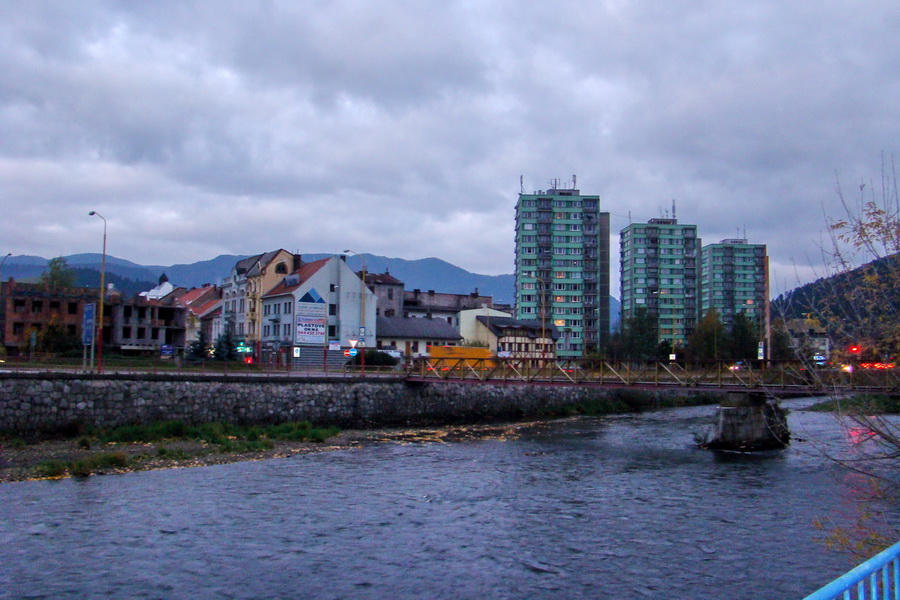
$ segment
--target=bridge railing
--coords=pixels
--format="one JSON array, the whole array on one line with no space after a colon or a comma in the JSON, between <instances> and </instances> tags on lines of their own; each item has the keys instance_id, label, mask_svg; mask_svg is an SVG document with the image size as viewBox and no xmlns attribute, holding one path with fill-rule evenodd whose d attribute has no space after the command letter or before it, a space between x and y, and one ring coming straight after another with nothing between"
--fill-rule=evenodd
<instances>
[{"instance_id":1,"label":"bridge railing","mask_svg":"<svg viewBox=\"0 0 900 600\"><path fill-rule=\"evenodd\" d=\"M894 545L848 572L817 591L807 596L804 600L833 600L839 598L846 600L856 599L861 600L897 600L900 596L900 542Z\"/></svg>"},{"instance_id":2,"label":"bridge railing","mask_svg":"<svg viewBox=\"0 0 900 600\"><path fill-rule=\"evenodd\" d=\"M900 391L900 374L893 371L848 371L839 367L812 369L797 361L750 361L738 364L724 361L710 361L701 363L657 361L597 361L524 358L497 358L483 359L421 357L413 361L407 368L408 376L430 379L457 380L590 383L612 385L664 385L688 387L745 388L770 388L820 391L826 393L836 390L883 391Z\"/></svg>"}]
</instances>

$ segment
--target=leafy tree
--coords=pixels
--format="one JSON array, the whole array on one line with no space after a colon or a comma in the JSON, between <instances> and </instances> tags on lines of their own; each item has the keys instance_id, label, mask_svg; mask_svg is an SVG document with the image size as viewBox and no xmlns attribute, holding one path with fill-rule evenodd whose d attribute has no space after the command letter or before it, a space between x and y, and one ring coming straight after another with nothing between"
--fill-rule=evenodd
<instances>
[{"instance_id":1,"label":"leafy tree","mask_svg":"<svg viewBox=\"0 0 900 600\"><path fill-rule=\"evenodd\" d=\"M50 320L47 327L43 328L37 339L37 350L50 353L60 353L78 349L81 345L81 340L77 335L67 333L65 325L59 323L59 318L54 315Z\"/></svg>"},{"instance_id":2,"label":"leafy tree","mask_svg":"<svg viewBox=\"0 0 900 600\"><path fill-rule=\"evenodd\" d=\"M718 313L715 309L711 309L698 324L688 343L688 347L691 357L698 360L716 360L725 358L728 353L728 347L729 341Z\"/></svg>"},{"instance_id":3,"label":"leafy tree","mask_svg":"<svg viewBox=\"0 0 900 600\"><path fill-rule=\"evenodd\" d=\"M225 361L235 361L237 358L236 346L230 329L226 329L226 331L218 338L215 349L215 356L216 360Z\"/></svg>"},{"instance_id":4,"label":"leafy tree","mask_svg":"<svg viewBox=\"0 0 900 600\"><path fill-rule=\"evenodd\" d=\"M772 321L771 330L772 330L771 345L771 356L773 360L791 360L796 358L790 335L787 328L787 325L783 319L776 319Z\"/></svg>"},{"instance_id":5,"label":"leafy tree","mask_svg":"<svg viewBox=\"0 0 900 600\"><path fill-rule=\"evenodd\" d=\"M622 347L624 358L639 360L656 358L658 349L658 318L643 307L639 307L635 312L634 316L625 320L622 333Z\"/></svg>"},{"instance_id":6,"label":"leafy tree","mask_svg":"<svg viewBox=\"0 0 900 600\"><path fill-rule=\"evenodd\" d=\"M735 314L733 322L729 332L728 341L728 358L737 360L757 359L758 343L759 337L754 322L747 317L745 313L742 311Z\"/></svg>"},{"instance_id":7,"label":"leafy tree","mask_svg":"<svg viewBox=\"0 0 900 600\"><path fill-rule=\"evenodd\" d=\"M375 349L367 349L365 352L365 362L366 366L393 366L397 365L399 361L397 359L386 353ZM347 365L360 365L361 353L359 353L347 361Z\"/></svg>"},{"instance_id":8,"label":"leafy tree","mask_svg":"<svg viewBox=\"0 0 900 600\"><path fill-rule=\"evenodd\" d=\"M47 288L54 291L65 291L74 287L75 279L75 274L73 270L68 267L66 260L62 257L58 257L50 260L46 271L44 271L40 277L40 283Z\"/></svg>"},{"instance_id":9,"label":"leafy tree","mask_svg":"<svg viewBox=\"0 0 900 600\"><path fill-rule=\"evenodd\" d=\"M825 326L838 346L846 349L849 343L865 348L883 360L897 362L900 354L900 302L893 301L900 287L900 204L895 165L883 160L880 185L860 183L858 198L851 201L844 194L838 180L838 192L844 212L843 217L827 219L831 245L824 251L835 276L828 280L830 302L811 302L800 308ZM854 471L870 476L874 489L895 500L900 496L900 421L885 416L883 407L865 399L849 402L839 396L832 401L839 407L838 417L848 425L867 433L868 437L854 447L855 456L851 461L841 458L834 458ZM857 550L886 545L885 540L896 540L900 532L895 527L864 518L853 530L833 530L830 541L842 549ZM879 371L880 382L896 389L900 383L900 368ZM861 368L854 376L856 380L874 375ZM840 351L833 353L832 359L849 360L848 356ZM809 356L799 355L800 360L809 360ZM815 374L816 370L810 365L809 372Z\"/></svg>"},{"instance_id":10,"label":"leafy tree","mask_svg":"<svg viewBox=\"0 0 900 600\"><path fill-rule=\"evenodd\" d=\"M201 330L199 331L197 339L193 340L188 346L185 359L192 361L197 361L207 359L207 346L208 344L205 332Z\"/></svg>"}]
</instances>

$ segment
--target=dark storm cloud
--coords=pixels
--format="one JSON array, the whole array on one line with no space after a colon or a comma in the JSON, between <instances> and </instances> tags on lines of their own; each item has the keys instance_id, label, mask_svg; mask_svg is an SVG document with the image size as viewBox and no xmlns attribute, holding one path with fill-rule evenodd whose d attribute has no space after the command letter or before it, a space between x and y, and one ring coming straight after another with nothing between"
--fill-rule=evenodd
<instances>
[{"instance_id":1,"label":"dark storm cloud","mask_svg":"<svg viewBox=\"0 0 900 600\"><path fill-rule=\"evenodd\" d=\"M0 209L11 217L0 224L6 251L46 255L93 250L97 227L86 211L98 210L110 220L112 253L144 263L191 262L223 252L246 253L281 247L308 252L353 249L409 258L436 255L472 270L495 273L512 271L513 208L521 173L527 192L576 174L582 191L600 194L613 216L613 229L665 213L676 199L679 220L698 224L705 242L746 233L751 241L768 243L774 267L810 277L824 211L836 210L835 171L848 182L877 175L881 153L896 153L900 9L894 3L796 2L569 2L526 5L516 2L272 2L8 2L0 9Z\"/></svg>"}]
</instances>

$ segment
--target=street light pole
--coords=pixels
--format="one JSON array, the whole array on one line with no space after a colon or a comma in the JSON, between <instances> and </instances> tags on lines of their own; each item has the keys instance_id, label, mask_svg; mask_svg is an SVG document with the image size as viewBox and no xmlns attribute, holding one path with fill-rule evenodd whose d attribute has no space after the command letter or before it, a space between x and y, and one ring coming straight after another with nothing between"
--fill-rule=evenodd
<instances>
[{"instance_id":1,"label":"street light pole","mask_svg":"<svg viewBox=\"0 0 900 600\"><path fill-rule=\"evenodd\" d=\"M11 255L11 253L7 253L0 262L0 316L3 317L1 322L3 329L0 333L0 349L2 349L5 342L6 312L5 298L3 294L4 289L2 277L2 267L5 262Z\"/></svg>"},{"instance_id":2,"label":"street light pole","mask_svg":"<svg viewBox=\"0 0 900 600\"><path fill-rule=\"evenodd\" d=\"M95 211L90 211L88 216L98 216L103 222L104 227L100 277L100 295L99 304L97 352L97 372L102 374L103 370L102 349L103 351L103 328L104 308L105 286L105 270L106 252L107 230L107 221L101 214Z\"/></svg>"},{"instance_id":3,"label":"street light pole","mask_svg":"<svg viewBox=\"0 0 900 600\"><path fill-rule=\"evenodd\" d=\"M364 376L365 372L365 360L366 344L364 338L367 337L365 327L365 312L366 268L365 259L361 258L361 295L360 304L361 308L360 315L360 327L363 340L363 346L361 350L360 357L361 375ZM343 252L360 256L359 254L351 250L348 249Z\"/></svg>"}]
</instances>

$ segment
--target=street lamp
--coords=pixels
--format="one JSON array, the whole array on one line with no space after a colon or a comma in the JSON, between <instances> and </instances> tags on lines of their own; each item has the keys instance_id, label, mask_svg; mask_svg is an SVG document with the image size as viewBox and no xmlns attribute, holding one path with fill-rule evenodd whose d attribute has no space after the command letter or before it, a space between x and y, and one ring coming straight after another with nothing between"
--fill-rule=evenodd
<instances>
[{"instance_id":1,"label":"street lamp","mask_svg":"<svg viewBox=\"0 0 900 600\"><path fill-rule=\"evenodd\" d=\"M11 255L11 253L7 253L0 262L0 286L2 286L2 266Z\"/></svg>"},{"instance_id":2,"label":"street lamp","mask_svg":"<svg viewBox=\"0 0 900 600\"><path fill-rule=\"evenodd\" d=\"M3 285L2 274L2 267L5 262L11 255L11 253L7 253L0 262L0 314L5 316L6 312L5 307L5 299L2 293L4 289ZM5 339L5 319L3 322L4 330L0 331L0 347L2 347L3 340Z\"/></svg>"},{"instance_id":3,"label":"street lamp","mask_svg":"<svg viewBox=\"0 0 900 600\"><path fill-rule=\"evenodd\" d=\"M103 329L104 307L105 285L105 269L106 251L107 229L107 221L101 214L95 211L90 211L88 216L98 216L103 222L103 241L100 277L100 293L99 306L98 327L97 358L97 372L102 374L103 370L102 354L103 344Z\"/></svg>"},{"instance_id":4,"label":"street lamp","mask_svg":"<svg viewBox=\"0 0 900 600\"><path fill-rule=\"evenodd\" d=\"M360 356L361 375L365 375L365 350L366 352L365 336L366 332L365 327L365 300L366 278L366 268L365 259L361 257L361 292L360 329L362 345ZM360 256L359 254L351 250L347 249L343 252Z\"/></svg>"}]
</instances>

